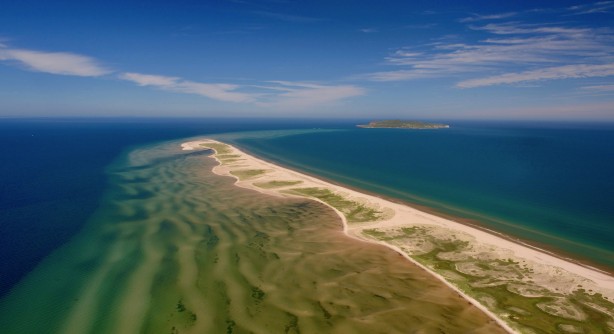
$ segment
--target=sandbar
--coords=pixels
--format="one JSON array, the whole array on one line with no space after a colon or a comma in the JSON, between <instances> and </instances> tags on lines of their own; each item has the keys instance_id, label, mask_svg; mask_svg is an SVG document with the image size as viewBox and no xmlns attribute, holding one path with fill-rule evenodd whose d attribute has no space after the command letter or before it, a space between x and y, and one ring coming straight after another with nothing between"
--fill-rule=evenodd
<instances>
[{"instance_id":1,"label":"sandbar","mask_svg":"<svg viewBox=\"0 0 614 334\"><path fill-rule=\"evenodd\" d=\"M275 196L290 197L307 197L325 204L335 210L343 222L343 228L346 235L362 241L381 244L393 249L407 259L430 273L491 317L510 333L530 332L535 329L551 331L549 320L558 331L567 332L598 329L614 330L614 277L598 270L563 259L492 233L404 205L328 182L254 157L231 145L210 139L186 142L181 145L183 150L212 149L219 164L213 170L215 174L234 177L238 186Z\"/></svg>"}]
</instances>

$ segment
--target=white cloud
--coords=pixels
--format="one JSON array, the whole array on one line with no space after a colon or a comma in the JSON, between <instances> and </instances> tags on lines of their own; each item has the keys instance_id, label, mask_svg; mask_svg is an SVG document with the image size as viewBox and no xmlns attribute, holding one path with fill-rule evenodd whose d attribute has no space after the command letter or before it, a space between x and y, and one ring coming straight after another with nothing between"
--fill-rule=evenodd
<instances>
[{"instance_id":1,"label":"white cloud","mask_svg":"<svg viewBox=\"0 0 614 334\"><path fill-rule=\"evenodd\" d=\"M140 86L171 86L176 84L179 78L175 77L162 76L158 75L151 75L136 73L122 73L119 77L124 80L126 80L134 82Z\"/></svg>"},{"instance_id":2,"label":"white cloud","mask_svg":"<svg viewBox=\"0 0 614 334\"><path fill-rule=\"evenodd\" d=\"M166 91L203 96L214 100L237 103L250 103L256 106L290 109L301 109L313 106L333 103L351 97L365 94L365 89L352 85L333 85L283 81L270 81L262 85L242 85L226 83L208 83L185 80L179 77L147 74L131 72L124 72L117 75L119 79L132 82L143 87L151 87ZM112 71L100 65L95 59L81 55L63 52L44 52L31 50L11 48L4 44L0 43L0 61L15 62L32 71L61 75L96 77L111 73Z\"/></svg>"},{"instance_id":3,"label":"white cloud","mask_svg":"<svg viewBox=\"0 0 614 334\"><path fill-rule=\"evenodd\" d=\"M218 83L213 84L209 83L203 83L187 81L184 81L179 84L178 88L180 92L196 94L208 97L217 100L231 102L249 103L255 101L258 95L253 93L236 92L242 87L238 85Z\"/></svg>"},{"instance_id":4,"label":"white cloud","mask_svg":"<svg viewBox=\"0 0 614 334\"><path fill-rule=\"evenodd\" d=\"M427 70L413 69L411 70L385 71L372 73L368 75L368 78L374 81L400 81L420 79L437 77L443 74L439 74L432 70Z\"/></svg>"},{"instance_id":5,"label":"white cloud","mask_svg":"<svg viewBox=\"0 0 614 334\"><path fill-rule=\"evenodd\" d=\"M264 85L239 85L219 83L203 83L184 80L177 77L132 73L122 73L118 78L133 82L140 86L147 86L174 92L200 95L216 100L239 103L252 103L258 106L289 109L302 109L318 105L329 104L351 97L365 94L365 90L359 87L351 85L326 85L300 82L278 81L269 81Z\"/></svg>"},{"instance_id":6,"label":"white cloud","mask_svg":"<svg viewBox=\"0 0 614 334\"><path fill-rule=\"evenodd\" d=\"M595 93L614 93L614 85L595 85L591 86L587 86L581 87L581 89L587 91Z\"/></svg>"},{"instance_id":7,"label":"white cloud","mask_svg":"<svg viewBox=\"0 0 614 334\"><path fill-rule=\"evenodd\" d=\"M237 91L241 87L238 85L218 83L203 83L184 80L177 77L154 75L135 73L122 73L118 78L133 82L140 86L148 86L175 92L193 94L204 96L212 99L229 102L239 102L243 103L255 101L256 95Z\"/></svg>"},{"instance_id":8,"label":"white cloud","mask_svg":"<svg viewBox=\"0 0 614 334\"><path fill-rule=\"evenodd\" d=\"M591 30L587 28L574 28L555 26L543 26L512 23L504 23L496 24L492 23L481 26L470 26L471 29L476 30L482 30L501 35L518 34L559 34L564 35L585 34L591 32Z\"/></svg>"},{"instance_id":9,"label":"white cloud","mask_svg":"<svg viewBox=\"0 0 614 334\"><path fill-rule=\"evenodd\" d=\"M101 76L110 73L111 71L98 64L96 60L86 56L64 52L46 52L22 49L13 49L0 45L0 60L7 61L14 61L33 71L53 74L77 76L92 77Z\"/></svg>"},{"instance_id":10,"label":"white cloud","mask_svg":"<svg viewBox=\"0 0 614 334\"><path fill-rule=\"evenodd\" d=\"M473 16L468 17L460 19L459 18L459 22L473 22L485 20L493 20L507 18L511 17L516 15L517 13L513 12L510 12L506 13L488 15L485 15L473 14Z\"/></svg>"},{"instance_id":11,"label":"white cloud","mask_svg":"<svg viewBox=\"0 0 614 334\"><path fill-rule=\"evenodd\" d=\"M461 81L457 86L465 88L485 86L491 84L515 84L521 82L613 75L608 71L599 72L590 69L608 68L614 61L614 36L609 29L595 29L509 23L502 24L489 24L471 29L487 32L492 36L473 43L447 43L440 41L421 46L404 48L396 51L386 59L387 64L402 68L397 70L375 72L367 75L369 79L376 81L389 81L412 80L428 78L454 77L471 75L484 77Z\"/></svg>"},{"instance_id":12,"label":"white cloud","mask_svg":"<svg viewBox=\"0 0 614 334\"><path fill-rule=\"evenodd\" d=\"M545 80L554 80L574 78L604 77L614 75L614 63L610 64L596 65L588 65L584 64L578 65L570 65L546 68L516 73L510 73L482 78L466 80L459 82L456 86L460 88L470 88L506 84L512 84L536 81Z\"/></svg>"},{"instance_id":13,"label":"white cloud","mask_svg":"<svg viewBox=\"0 0 614 334\"><path fill-rule=\"evenodd\" d=\"M579 15L599 13L608 13L614 10L614 1L600 1L595 3L579 5L568 7L567 9L572 12L573 15Z\"/></svg>"}]
</instances>

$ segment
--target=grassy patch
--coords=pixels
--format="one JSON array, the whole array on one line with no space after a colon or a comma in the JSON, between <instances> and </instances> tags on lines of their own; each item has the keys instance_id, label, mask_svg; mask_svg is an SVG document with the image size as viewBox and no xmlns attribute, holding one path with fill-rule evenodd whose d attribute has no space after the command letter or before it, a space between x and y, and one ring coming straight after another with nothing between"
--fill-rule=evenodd
<instances>
[{"instance_id":1,"label":"grassy patch","mask_svg":"<svg viewBox=\"0 0 614 334\"><path fill-rule=\"evenodd\" d=\"M288 186L296 185L302 183L302 181L268 181L270 182L266 182L254 183L255 186L266 189L278 188Z\"/></svg>"},{"instance_id":2,"label":"grassy patch","mask_svg":"<svg viewBox=\"0 0 614 334\"><path fill-rule=\"evenodd\" d=\"M445 273L454 273L458 280L449 280L462 291L482 302L487 308L520 329L540 333L562 333L561 325L577 329L585 333L612 333L607 324L614 314L614 303L601 295L580 289L569 295L552 292L544 288L527 283L519 273L527 272L520 263L508 258L496 259L478 259L474 257L458 257L464 260L450 260L438 256L439 253L463 253L469 246L467 242L452 238L437 237L428 230L418 227L387 231L375 229L364 229L362 233L380 240L393 241L397 239L416 244L426 242L435 246L430 252L412 256L417 261L445 277ZM566 311L569 307L579 309L586 315L586 320L580 321L560 314L572 314L572 311ZM475 275L462 272L457 269L457 264L469 263L479 272ZM558 315L542 311L538 305L548 304L563 311ZM512 284L529 292L534 290L540 292L532 296L524 296L518 293L518 288L512 288Z\"/></svg>"},{"instance_id":3,"label":"grassy patch","mask_svg":"<svg viewBox=\"0 0 614 334\"><path fill-rule=\"evenodd\" d=\"M200 144L200 146L213 149L215 150L217 155L220 155L232 153L232 151L229 146L230 145L219 143L202 143L204 144Z\"/></svg>"},{"instance_id":4,"label":"grassy patch","mask_svg":"<svg viewBox=\"0 0 614 334\"><path fill-rule=\"evenodd\" d=\"M419 230L419 228L415 226L411 227L405 227L401 228L402 233L406 236L408 236L416 234Z\"/></svg>"},{"instance_id":5,"label":"grassy patch","mask_svg":"<svg viewBox=\"0 0 614 334\"><path fill-rule=\"evenodd\" d=\"M215 156L219 159L229 159L240 158L241 156L237 154L219 154Z\"/></svg>"},{"instance_id":6,"label":"grassy patch","mask_svg":"<svg viewBox=\"0 0 614 334\"><path fill-rule=\"evenodd\" d=\"M230 164L235 162L244 161L244 159L223 159L225 160L221 160L219 161L223 164Z\"/></svg>"},{"instance_id":7,"label":"grassy patch","mask_svg":"<svg viewBox=\"0 0 614 334\"><path fill-rule=\"evenodd\" d=\"M358 202L350 200L327 189L313 187L315 188L294 188L289 191L293 193L316 198L332 206L344 214L348 222L361 222L374 221L379 219L383 216L383 212L370 208Z\"/></svg>"},{"instance_id":8,"label":"grassy patch","mask_svg":"<svg viewBox=\"0 0 614 334\"><path fill-rule=\"evenodd\" d=\"M364 229L363 231L362 229L362 234L383 241L389 241L398 238L398 236L393 236L383 231L376 229Z\"/></svg>"},{"instance_id":9,"label":"grassy patch","mask_svg":"<svg viewBox=\"0 0 614 334\"><path fill-rule=\"evenodd\" d=\"M230 174L237 177L241 180L243 180L255 177L261 175L265 174L267 172L266 170L258 169L253 169L251 170L241 170L231 171Z\"/></svg>"},{"instance_id":10,"label":"grassy patch","mask_svg":"<svg viewBox=\"0 0 614 334\"><path fill-rule=\"evenodd\" d=\"M239 161L243 161L245 159L240 159L240 155L232 154L217 154L216 157L222 164L227 164Z\"/></svg>"},{"instance_id":11,"label":"grassy patch","mask_svg":"<svg viewBox=\"0 0 614 334\"><path fill-rule=\"evenodd\" d=\"M377 239L382 239L386 238L387 234L385 232L375 229L364 229L363 231L362 229L362 233L366 235L371 236Z\"/></svg>"}]
</instances>

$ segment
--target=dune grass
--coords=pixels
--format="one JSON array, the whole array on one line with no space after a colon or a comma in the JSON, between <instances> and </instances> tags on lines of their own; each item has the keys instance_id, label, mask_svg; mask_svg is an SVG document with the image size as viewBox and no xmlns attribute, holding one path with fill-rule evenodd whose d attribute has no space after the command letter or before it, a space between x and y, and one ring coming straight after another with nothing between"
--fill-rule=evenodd
<instances>
[{"instance_id":1,"label":"dune grass","mask_svg":"<svg viewBox=\"0 0 614 334\"><path fill-rule=\"evenodd\" d=\"M399 246L408 245L429 245L420 251L405 251L413 258L422 264L445 277L455 277L447 280L464 292L473 297L503 319L522 332L557 333L564 333L577 330L583 333L614 333L612 326L614 311L614 304L599 294L594 294L578 288L572 295L554 292L533 283L532 272L521 264L510 259L491 259L474 256L460 257L454 261L447 254L455 253L461 254L470 247L469 243L458 239L454 236L436 237L427 229L419 227L392 230L366 229L362 231L363 235Z\"/></svg>"},{"instance_id":2,"label":"dune grass","mask_svg":"<svg viewBox=\"0 0 614 334\"><path fill-rule=\"evenodd\" d=\"M363 204L349 199L324 188L309 187L311 188L294 188L288 191L291 193L298 194L319 199L335 208L344 214L348 222L364 222L377 220L383 217L383 212L369 207Z\"/></svg>"},{"instance_id":3,"label":"dune grass","mask_svg":"<svg viewBox=\"0 0 614 334\"><path fill-rule=\"evenodd\" d=\"M301 183L304 181L268 181L270 182L266 182L254 183L254 185L264 189L270 189L296 185Z\"/></svg>"},{"instance_id":4,"label":"dune grass","mask_svg":"<svg viewBox=\"0 0 614 334\"><path fill-rule=\"evenodd\" d=\"M239 180L244 180L256 177L257 176L265 174L268 170L258 169L249 169L245 170L240 170L230 171L230 174L239 178Z\"/></svg>"},{"instance_id":5,"label":"dune grass","mask_svg":"<svg viewBox=\"0 0 614 334\"><path fill-rule=\"evenodd\" d=\"M229 154L233 152L232 151L229 146L230 145L219 143L202 143L204 144L199 144L204 147L213 149L215 150L217 155Z\"/></svg>"}]
</instances>

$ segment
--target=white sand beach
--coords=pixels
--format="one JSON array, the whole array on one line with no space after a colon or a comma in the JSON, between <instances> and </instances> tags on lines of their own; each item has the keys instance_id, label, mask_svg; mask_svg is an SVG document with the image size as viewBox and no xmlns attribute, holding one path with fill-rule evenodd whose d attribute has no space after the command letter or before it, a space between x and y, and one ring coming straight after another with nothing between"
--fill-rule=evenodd
<instances>
[{"instance_id":1,"label":"white sand beach","mask_svg":"<svg viewBox=\"0 0 614 334\"><path fill-rule=\"evenodd\" d=\"M209 148L216 150L215 158L221 163L213 169L216 174L235 177L239 186L275 196L299 196L312 198L330 206L335 209L343 221L344 231L348 236L367 242L379 243L393 249L446 284L489 315L510 332L524 332L522 325L515 322L514 311L522 314L523 310L503 309L497 307L496 299L474 293L472 289L487 286L505 286L510 295L526 298L545 296L552 297L556 302L540 303L536 306L550 316L560 317L565 324L558 326L563 331L575 331L578 322L588 319L583 309L589 308L610 319L603 322L607 328L614 329L614 311L608 308L608 302L614 301L614 277L595 269L557 257L540 250L485 231L403 205L327 182L256 158L232 146L212 140L206 139L182 143L183 150L191 150ZM301 193L295 189L324 189L338 197L376 213L375 219L355 222L348 221L348 213L323 200ZM455 270L441 269L418 258L433 249L435 243L440 241L455 242L463 247L438 254L436 259L453 263ZM580 305L575 305L565 298L581 292L589 298L600 298L604 303L587 301ZM479 282L473 281L469 284L463 279L463 275L479 278Z\"/></svg>"}]
</instances>

